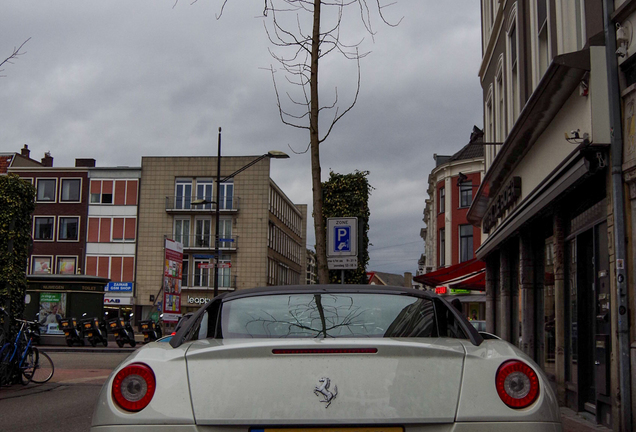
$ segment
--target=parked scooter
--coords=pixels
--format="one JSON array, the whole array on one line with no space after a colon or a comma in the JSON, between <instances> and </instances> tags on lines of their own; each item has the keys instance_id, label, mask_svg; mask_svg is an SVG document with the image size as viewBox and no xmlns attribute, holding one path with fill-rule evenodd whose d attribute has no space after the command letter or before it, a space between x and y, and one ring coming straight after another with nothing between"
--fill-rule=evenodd
<instances>
[{"instance_id":1,"label":"parked scooter","mask_svg":"<svg viewBox=\"0 0 636 432\"><path fill-rule=\"evenodd\" d=\"M160 328L154 321L150 320L140 321L139 326L139 330L143 333L144 337L144 341L145 343L156 340L160 338L162 333Z\"/></svg>"},{"instance_id":2,"label":"parked scooter","mask_svg":"<svg viewBox=\"0 0 636 432\"><path fill-rule=\"evenodd\" d=\"M98 318L86 318L81 321L81 324L84 336L87 338L91 346L95 347L98 343L102 343L105 348L108 344L107 333L105 328L101 328Z\"/></svg>"},{"instance_id":3,"label":"parked scooter","mask_svg":"<svg viewBox=\"0 0 636 432\"><path fill-rule=\"evenodd\" d=\"M83 335L81 329L78 325L76 318L64 318L60 320L61 328L64 332L66 339L67 345L70 347L77 343L82 346L85 346Z\"/></svg>"},{"instance_id":4,"label":"parked scooter","mask_svg":"<svg viewBox=\"0 0 636 432\"><path fill-rule=\"evenodd\" d=\"M130 322L125 322L124 317L117 317L119 318L112 319L108 321L108 327L111 333L114 335L117 344L121 349L125 343L129 343L131 347L136 347L136 342L134 336L134 332Z\"/></svg>"}]
</instances>

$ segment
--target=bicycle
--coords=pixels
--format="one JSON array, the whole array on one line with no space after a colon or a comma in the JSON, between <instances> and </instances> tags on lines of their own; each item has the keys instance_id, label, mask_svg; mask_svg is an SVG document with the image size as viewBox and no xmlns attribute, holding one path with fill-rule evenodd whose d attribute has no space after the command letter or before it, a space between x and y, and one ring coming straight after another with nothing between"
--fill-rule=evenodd
<instances>
[{"instance_id":1,"label":"bicycle","mask_svg":"<svg viewBox=\"0 0 636 432\"><path fill-rule=\"evenodd\" d=\"M39 351L36 347L32 346L33 338L29 325L34 323L18 319L16 321L21 322L20 330L16 336L15 341L5 343L0 350L0 386L10 385L14 381L14 377L18 374L23 385L27 385L30 382L41 384L48 382L52 377L54 373L54 365L48 354Z\"/></svg>"}]
</instances>

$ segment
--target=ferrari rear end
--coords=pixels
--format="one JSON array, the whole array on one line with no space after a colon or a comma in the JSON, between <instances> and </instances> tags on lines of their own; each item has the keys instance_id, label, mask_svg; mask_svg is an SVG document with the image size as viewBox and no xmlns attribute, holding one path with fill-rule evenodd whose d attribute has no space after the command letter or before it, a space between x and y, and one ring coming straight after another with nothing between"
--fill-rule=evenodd
<instances>
[{"instance_id":1,"label":"ferrari rear end","mask_svg":"<svg viewBox=\"0 0 636 432\"><path fill-rule=\"evenodd\" d=\"M160 431L323 432L506 431L561 431L558 406L547 379L536 364L513 346L501 340L485 340L445 302L423 293L405 289L368 292L368 288L341 290L317 290L301 289L292 292L271 290L224 297L207 306L189 320L188 327L178 332L170 344L153 343L138 351L115 370L103 389L93 420L93 431Z\"/></svg>"}]
</instances>

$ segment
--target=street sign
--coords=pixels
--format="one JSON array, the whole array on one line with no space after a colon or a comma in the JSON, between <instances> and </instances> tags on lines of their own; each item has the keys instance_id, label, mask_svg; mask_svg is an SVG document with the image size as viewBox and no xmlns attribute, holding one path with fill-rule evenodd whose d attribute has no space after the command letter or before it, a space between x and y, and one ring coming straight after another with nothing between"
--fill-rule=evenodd
<instances>
[{"instance_id":1,"label":"street sign","mask_svg":"<svg viewBox=\"0 0 636 432\"><path fill-rule=\"evenodd\" d=\"M327 257L357 256L357 237L358 219L354 217L347 218L327 218Z\"/></svg>"},{"instance_id":2,"label":"street sign","mask_svg":"<svg viewBox=\"0 0 636 432\"><path fill-rule=\"evenodd\" d=\"M234 239L228 238L219 238L219 242L234 242Z\"/></svg>"},{"instance_id":3,"label":"street sign","mask_svg":"<svg viewBox=\"0 0 636 432\"><path fill-rule=\"evenodd\" d=\"M327 260L329 270L348 270L357 269L358 265L358 260L357 255L353 257L328 257Z\"/></svg>"},{"instance_id":4,"label":"street sign","mask_svg":"<svg viewBox=\"0 0 636 432\"><path fill-rule=\"evenodd\" d=\"M231 268L231 263L219 263L218 268Z\"/></svg>"},{"instance_id":5,"label":"street sign","mask_svg":"<svg viewBox=\"0 0 636 432\"><path fill-rule=\"evenodd\" d=\"M215 255L213 254L195 254L192 256L196 259L208 259L215 258Z\"/></svg>"},{"instance_id":6,"label":"street sign","mask_svg":"<svg viewBox=\"0 0 636 432\"><path fill-rule=\"evenodd\" d=\"M216 267L214 262L211 263L198 263L198 265L197 265L199 269L208 269Z\"/></svg>"}]
</instances>

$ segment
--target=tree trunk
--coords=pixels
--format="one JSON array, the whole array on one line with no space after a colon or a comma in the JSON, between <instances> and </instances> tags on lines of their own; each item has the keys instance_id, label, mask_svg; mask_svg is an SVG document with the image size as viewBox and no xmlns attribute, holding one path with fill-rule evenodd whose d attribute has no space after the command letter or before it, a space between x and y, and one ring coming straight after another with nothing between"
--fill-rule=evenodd
<instances>
[{"instance_id":1,"label":"tree trunk","mask_svg":"<svg viewBox=\"0 0 636 432\"><path fill-rule=\"evenodd\" d=\"M321 177L321 170L319 150L319 109L318 86L318 75L320 36L321 0L314 0L314 8L310 76L310 89L311 95L310 118L310 136L311 158L314 226L316 242L317 275L319 284L329 284L329 278L326 255L326 238L325 225L323 215L323 203Z\"/></svg>"}]
</instances>

